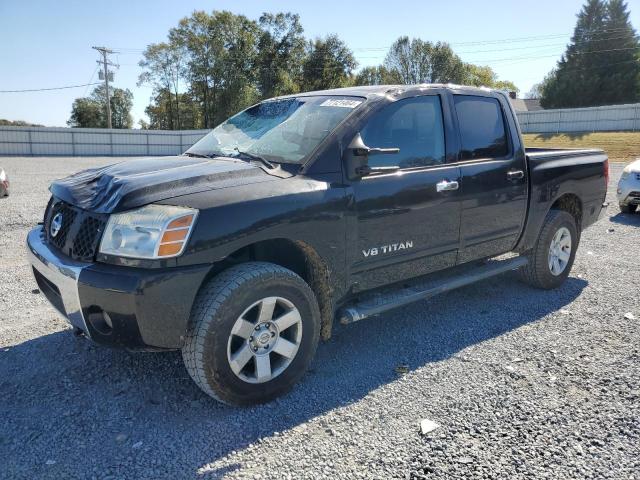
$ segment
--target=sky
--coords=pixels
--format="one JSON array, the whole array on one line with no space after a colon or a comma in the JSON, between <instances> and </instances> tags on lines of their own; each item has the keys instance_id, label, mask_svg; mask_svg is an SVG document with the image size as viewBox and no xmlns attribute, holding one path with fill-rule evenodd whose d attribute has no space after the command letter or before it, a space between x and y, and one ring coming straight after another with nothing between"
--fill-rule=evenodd
<instances>
[{"instance_id":1,"label":"sky","mask_svg":"<svg viewBox=\"0 0 640 480\"><path fill-rule=\"evenodd\" d=\"M503 79L514 81L523 96L554 67L570 38L583 0L539 0L532 2L505 0L474 1L470 0L436 1L324 0L320 1L180 0L102 0L0 0L0 90L37 89L98 82L97 65L98 54L91 46L106 46L120 52L111 58L121 66L115 72L114 87L130 89L134 95L133 115L136 127L138 120L146 118L144 112L152 92L151 87L136 85L141 69L137 66L142 51L148 44L164 41L170 28L195 10L229 10L256 20L262 12L292 11L299 14L307 37L312 38L337 33L353 51L360 67L381 64L390 45L401 35L432 41L447 41L464 61L489 66ZM66 126L74 98L88 95L93 87L82 87L73 89L23 93L0 93L0 118L25 121L51 126ZM636 29L640 28L640 0L628 1L631 11L631 20Z\"/></svg>"}]
</instances>

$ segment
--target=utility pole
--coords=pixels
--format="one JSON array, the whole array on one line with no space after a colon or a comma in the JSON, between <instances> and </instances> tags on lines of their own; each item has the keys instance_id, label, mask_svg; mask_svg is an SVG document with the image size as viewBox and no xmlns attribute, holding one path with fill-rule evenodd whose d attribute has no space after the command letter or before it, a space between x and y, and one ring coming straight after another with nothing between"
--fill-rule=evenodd
<instances>
[{"instance_id":1,"label":"utility pole","mask_svg":"<svg viewBox=\"0 0 640 480\"><path fill-rule=\"evenodd\" d=\"M109 75L108 66L117 66L108 60L108 55L115 52L105 47L95 47L91 47L101 53L103 58L102 61L97 61L98 64L102 63L103 64L106 95L107 126L107 128L112 129L112 124L110 99L109 84Z\"/></svg>"}]
</instances>

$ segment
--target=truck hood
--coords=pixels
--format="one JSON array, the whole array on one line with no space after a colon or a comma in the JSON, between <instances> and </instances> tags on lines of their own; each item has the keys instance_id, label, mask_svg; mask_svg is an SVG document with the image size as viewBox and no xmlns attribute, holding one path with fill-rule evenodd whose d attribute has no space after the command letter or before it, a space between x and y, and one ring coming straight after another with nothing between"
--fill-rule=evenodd
<instances>
[{"instance_id":1,"label":"truck hood","mask_svg":"<svg viewBox=\"0 0 640 480\"><path fill-rule=\"evenodd\" d=\"M154 202L192 193L276 180L276 178L254 164L242 160L223 157L211 159L182 156L149 158L126 161L103 167L86 170L53 182L49 189L54 196L70 204L95 213L109 213L131 209Z\"/></svg>"}]
</instances>

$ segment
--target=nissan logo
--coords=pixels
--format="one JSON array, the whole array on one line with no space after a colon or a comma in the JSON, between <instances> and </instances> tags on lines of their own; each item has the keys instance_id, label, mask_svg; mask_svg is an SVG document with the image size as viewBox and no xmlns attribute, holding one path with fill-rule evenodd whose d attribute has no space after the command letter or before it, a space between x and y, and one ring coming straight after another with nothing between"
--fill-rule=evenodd
<instances>
[{"instance_id":1,"label":"nissan logo","mask_svg":"<svg viewBox=\"0 0 640 480\"><path fill-rule=\"evenodd\" d=\"M58 234L60 231L62 227L63 217L62 213L57 213L53 218L51 222L50 229L50 231L51 237L55 238Z\"/></svg>"}]
</instances>

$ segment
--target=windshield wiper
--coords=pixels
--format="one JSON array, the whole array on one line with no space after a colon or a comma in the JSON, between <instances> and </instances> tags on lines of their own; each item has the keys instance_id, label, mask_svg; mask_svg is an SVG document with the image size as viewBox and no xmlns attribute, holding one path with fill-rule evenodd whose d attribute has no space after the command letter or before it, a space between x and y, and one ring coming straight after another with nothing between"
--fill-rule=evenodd
<instances>
[{"instance_id":1,"label":"windshield wiper","mask_svg":"<svg viewBox=\"0 0 640 480\"><path fill-rule=\"evenodd\" d=\"M276 168L274 164L269 161L265 158L261 156L240 150L236 147L234 148L238 155L236 156L243 156L250 159L259 161L269 168L271 169Z\"/></svg>"},{"instance_id":2,"label":"windshield wiper","mask_svg":"<svg viewBox=\"0 0 640 480\"><path fill-rule=\"evenodd\" d=\"M190 152L185 152L183 155L191 157L200 158L209 158L207 159L213 158L213 157L203 154L196 153Z\"/></svg>"}]
</instances>

